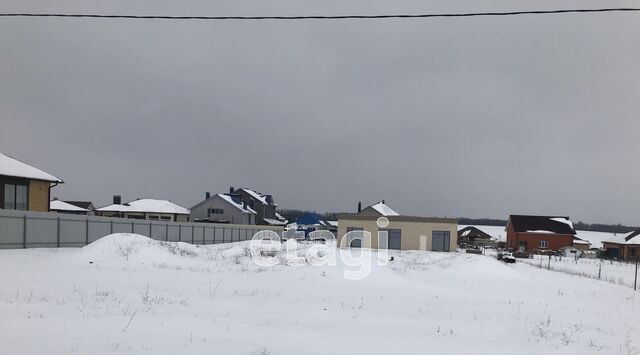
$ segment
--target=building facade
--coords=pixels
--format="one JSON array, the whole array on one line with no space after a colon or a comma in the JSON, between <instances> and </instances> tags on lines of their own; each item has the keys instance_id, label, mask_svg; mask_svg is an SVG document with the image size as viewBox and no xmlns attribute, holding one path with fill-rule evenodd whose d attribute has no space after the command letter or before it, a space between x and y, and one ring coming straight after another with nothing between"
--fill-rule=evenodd
<instances>
[{"instance_id":1,"label":"building facade","mask_svg":"<svg viewBox=\"0 0 640 355\"><path fill-rule=\"evenodd\" d=\"M198 222L223 223L238 224L255 225L257 213L244 202L236 195L218 194L211 196L207 193L204 200L194 206L190 210L192 220Z\"/></svg>"},{"instance_id":2,"label":"building facade","mask_svg":"<svg viewBox=\"0 0 640 355\"><path fill-rule=\"evenodd\" d=\"M16 210L24 210L44 212L49 212L50 189L63 181L56 177L32 166L4 154L0 153L0 208Z\"/></svg>"},{"instance_id":3,"label":"building facade","mask_svg":"<svg viewBox=\"0 0 640 355\"><path fill-rule=\"evenodd\" d=\"M571 222L569 217L549 216L519 215L510 215L506 226L507 242L507 247L514 250L522 252L538 252L557 251L561 248L565 247L572 246L576 233Z\"/></svg>"},{"instance_id":4,"label":"building facade","mask_svg":"<svg viewBox=\"0 0 640 355\"><path fill-rule=\"evenodd\" d=\"M346 214L339 216L337 242L339 247L361 247L379 249L439 251L456 251L457 239L457 220L448 218L413 217L396 215L392 216L383 216L389 221L387 226L378 226L378 216L372 215ZM371 234L371 238L360 241L347 234L352 231L364 231ZM386 231L387 236L385 241L384 233L380 239L379 231Z\"/></svg>"}]
</instances>

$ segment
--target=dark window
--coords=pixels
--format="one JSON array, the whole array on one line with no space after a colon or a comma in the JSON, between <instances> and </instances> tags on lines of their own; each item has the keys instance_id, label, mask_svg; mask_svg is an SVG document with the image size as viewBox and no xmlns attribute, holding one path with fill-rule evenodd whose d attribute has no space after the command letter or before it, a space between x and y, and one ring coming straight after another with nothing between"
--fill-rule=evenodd
<instances>
[{"instance_id":1,"label":"dark window","mask_svg":"<svg viewBox=\"0 0 640 355\"><path fill-rule=\"evenodd\" d=\"M215 208L211 208L209 209L208 210L208 214L209 216L217 214L224 214L224 213L223 209Z\"/></svg>"},{"instance_id":2,"label":"dark window","mask_svg":"<svg viewBox=\"0 0 640 355\"><path fill-rule=\"evenodd\" d=\"M432 231L432 251L449 251L450 237L450 231Z\"/></svg>"},{"instance_id":3,"label":"dark window","mask_svg":"<svg viewBox=\"0 0 640 355\"><path fill-rule=\"evenodd\" d=\"M148 215L148 219L151 220L159 220L159 216L150 215L149 217Z\"/></svg>"},{"instance_id":4,"label":"dark window","mask_svg":"<svg viewBox=\"0 0 640 355\"><path fill-rule=\"evenodd\" d=\"M171 217L167 216L161 216L160 218L163 220L171 220Z\"/></svg>"},{"instance_id":5,"label":"dark window","mask_svg":"<svg viewBox=\"0 0 640 355\"><path fill-rule=\"evenodd\" d=\"M6 184L4 186L4 209L27 210L28 208L28 190L26 185Z\"/></svg>"},{"instance_id":6,"label":"dark window","mask_svg":"<svg viewBox=\"0 0 640 355\"><path fill-rule=\"evenodd\" d=\"M349 247L357 248L361 248L362 244L362 239L358 238L359 239L353 239L349 241ZM353 231L363 231L363 228L359 227L347 227L347 233Z\"/></svg>"}]
</instances>

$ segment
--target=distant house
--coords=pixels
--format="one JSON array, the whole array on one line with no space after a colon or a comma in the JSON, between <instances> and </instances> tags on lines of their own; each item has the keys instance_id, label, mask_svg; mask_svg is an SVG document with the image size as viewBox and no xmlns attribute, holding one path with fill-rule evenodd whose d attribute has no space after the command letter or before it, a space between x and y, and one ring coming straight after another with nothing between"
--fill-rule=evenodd
<instances>
[{"instance_id":1,"label":"distant house","mask_svg":"<svg viewBox=\"0 0 640 355\"><path fill-rule=\"evenodd\" d=\"M50 211L53 212L81 215L88 215L90 211L89 209L82 208L64 201L55 199L50 202Z\"/></svg>"},{"instance_id":2,"label":"distant house","mask_svg":"<svg viewBox=\"0 0 640 355\"><path fill-rule=\"evenodd\" d=\"M309 232L324 230L330 231L334 233L337 232L337 222L332 223L323 219L319 214L310 212L302 215L294 222L296 225L298 230L303 230L306 236Z\"/></svg>"},{"instance_id":3,"label":"distant house","mask_svg":"<svg viewBox=\"0 0 640 355\"><path fill-rule=\"evenodd\" d=\"M515 215L510 215L506 226L507 240L507 246L512 249L524 252L545 251L556 251L563 247L572 246L576 233L569 217L551 216Z\"/></svg>"},{"instance_id":4,"label":"distant house","mask_svg":"<svg viewBox=\"0 0 640 355\"><path fill-rule=\"evenodd\" d=\"M87 214L91 215L95 214L95 209L96 209L94 205L91 201L73 201L65 200L66 203L82 208L87 210L90 212Z\"/></svg>"},{"instance_id":5,"label":"distant house","mask_svg":"<svg viewBox=\"0 0 640 355\"><path fill-rule=\"evenodd\" d=\"M249 207L247 203L242 201L238 195L216 194L212 196L207 192L203 201L191 207L190 211L192 220L198 222L224 223L237 224L248 224L255 225L257 215L256 211Z\"/></svg>"},{"instance_id":6,"label":"distant house","mask_svg":"<svg viewBox=\"0 0 640 355\"><path fill-rule=\"evenodd\" d=\"M481 245L496 245L497 243L492 236L474 226L468 226L458 231L457 234L458 244Z\"/></svg>"},{"instance_id":7,"label":"distant house","mask_svg":"<svg viewBox=\"0 0 640 355\"><path fill-rule=\"evenodd\" d=\"M610 258L616 258L626 260L634 260L640 257L640 229L627 234L616 235L602 242L606 256Z\"/></svg>"},{"instance_id":8,"label":"distant house","mask_svg":"<svg viewBox=\"0 0 640 355\"><path fill-rule=\"evenodd\" d=\"M276 211L277 204L275 203L272 195L263 194L255 190L247 188L243 188L235 189L231 186L228 195L232 196L236 196L249 207L256 212L256 224L263 225L283 226L286 225L286 220L277 214Z\"/></svg>"},{"instance_id":9,"label":"distant house","mask_svg":"<svg viewBox=\"0 0 640 355\"><path fill-rule=\"evenodd\" d=\"M140 199L123 204L121 204L121 197L116 195L113 200L113 204L96 209L96 214L100 216L124 218L181 222L189 221L190 212L185 208L175 204L168 200L146 199Z\"/></svg>"},{"instance_id":10,"label":"distant house","mask_svg":"<svg viewBox=\"0 0 640 355\"><path fill-rule=\"evenodd\" d=\"M457 220L448 218L403 216L399 214L385 204L384 200L364 209L358 203L358 213L352 214L341 214L338 218L338 233L336 237L339 246L345 246L349 248L356 248L361 247L379 249L414 250L441 251L455 251L457 242ZM371 239L362 241L347 232L360 231L371 233ZM377 220L382 217L386 217L388 224L380 226ZM379 238L378 231L387 232L387 238Z\"/></svg>"},{"instance_id":11,"label":"distant house","mask_svg":"<svg viewBox=\"0 0 640 355\"><path fill-rule=\"evenodd\" d=\"M50 189L63 181L59 178L18 160L0 153L0 208L11 210L24 210L45 212L49 211Z\"/></svg>"},{"instance_id":12,"label":"distant house","mask_svg":"<svg viewBox=\"0 0 640 355\"><path fill-rule=\"evenodd\" d=\"M591 248L591 244L589 241L581 239L577 237L575 237L573 241L573 247L580 250L590 250Z\"/></svg>"}]
</instances>

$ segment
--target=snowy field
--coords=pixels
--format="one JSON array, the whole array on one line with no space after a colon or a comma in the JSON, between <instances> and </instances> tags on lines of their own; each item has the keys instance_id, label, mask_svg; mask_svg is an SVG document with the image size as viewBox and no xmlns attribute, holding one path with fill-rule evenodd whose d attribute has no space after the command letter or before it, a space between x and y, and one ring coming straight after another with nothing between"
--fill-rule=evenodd
<instances>
[{"instance_id":1,"label":"snowy field","mask_svg":"<svg viewBox=\"0 0 640 355\"><path fill-rule=\"evenodd\" d=\"M635 271L635 263L620 262L597 259L580 258L576 260L570 257L551 257L540 255L534 255L534 259L518 259L518 261L530 264L536 267L575 275L594 279L598 279L623 286L630 287L634 287Z\"/></svg>"},{"instance_id":2,"label":"snowy field","mask_svg":"<svg viewBox=\"0 0 640 355\"><path fill-rule=\"evenodd\" d=\"M640 327L637 322L640 298L632 289L607 282L544 270L523 263L505 264L487 256L458 253L394 252L394 261L385 266L373 264L369 277L356 281L344 279L344 271L352 268L341 263L336 266L312 266L313 259L269 267L258 267L248 256L248 242L210 246L160 242L133 235L112 235L81 249L0 250L0 354L275 354L534 354L637 354L640 347ZM284 261L284 253L276 255Z\"/></svg>"}]
</instances>

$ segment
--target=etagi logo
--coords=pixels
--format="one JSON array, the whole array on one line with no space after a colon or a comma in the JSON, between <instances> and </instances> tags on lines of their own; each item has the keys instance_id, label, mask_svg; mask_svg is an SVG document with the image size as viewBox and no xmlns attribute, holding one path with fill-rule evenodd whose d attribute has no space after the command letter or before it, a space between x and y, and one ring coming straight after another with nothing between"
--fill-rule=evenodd
<instances>
[{"instance_id":1,"label":"etagi logo","mask_svg":"<svg viewBox=\"0 0 640 355\"><path fill-rule=\"evenodd\" d=\"M346 233L340 241L340 245L338 247L335 235L329 231L314 231L309 233L308 238L304 238L304 232L293 230L285 230L282 235L288 240L283 243L278 232L266 230L255 233L250 243L251 257L257 265L268 267L278 265L301 266L308 264L314 266L337 266L341 264L345 266L343 277L350 280L360 280L366 278L370 273L374 261L381 266L388 265L389 260L388 249L388 232L384 230L378 230L377 241L378 250L373 251L371 247L372 236L370 232L362 230L353 230ZM378 228L386 228L389 224L389 220L385 217L380 217L377 221ZM297 239L304 239L302 243L298 243Z\"/></svg>"}]
</instances>

